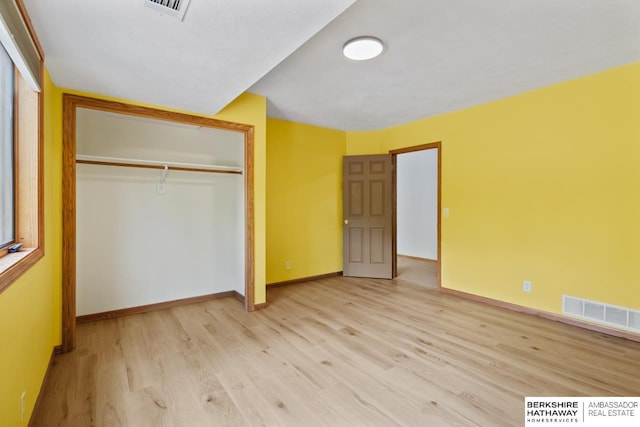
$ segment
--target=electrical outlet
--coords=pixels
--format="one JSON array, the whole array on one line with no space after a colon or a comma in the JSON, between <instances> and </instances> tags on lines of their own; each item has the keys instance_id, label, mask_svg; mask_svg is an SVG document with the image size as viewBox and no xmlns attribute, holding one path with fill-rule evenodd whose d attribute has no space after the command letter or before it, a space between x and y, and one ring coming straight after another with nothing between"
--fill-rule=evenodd
<instances>
[{"instance_id":1,"label":"electrical outlet","mask_svg":"<svg viewBox=\"0 0 640 427\"><path fill-rule=\"evenodd\" d=\"M23 422L26 414L26 391L23 391L20 397L20 421Z\"/></svg>"},{"instance_id":2,"label":"electrical outlet","mask_svg":"<svg viewBox=\"0 0 640 427\"><path fill-rule=\"evenodd\" d=\"M531 281L524 281L523 284L523 291L529 293L532 291L532 285Z\"/></svg>"},{"instance_id":3,"label":"electrical outlet","mask_svg":"<svg viewBox=\"0 0 640 427\"><path fill-rule=\"evenodd\" d=\"M449 218L449 208L443 208L443 217L447 218L448 216Z\"/></svg>"},{"instance_id":4,"label":"electrical outlet","mask_svg":"<svg viewBox=\"0 0 640 427\"><path fill-rule=\"evenodd\" d=\"M284 265L285 270L291 270L292 266L291 261L285 261L285 267Z\"/></svg>"}]
</instances>

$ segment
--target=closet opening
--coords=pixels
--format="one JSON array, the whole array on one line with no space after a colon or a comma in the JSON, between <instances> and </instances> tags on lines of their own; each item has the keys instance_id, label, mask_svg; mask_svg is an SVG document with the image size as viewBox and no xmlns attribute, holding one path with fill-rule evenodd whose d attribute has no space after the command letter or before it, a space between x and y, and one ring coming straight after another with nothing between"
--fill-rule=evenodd
<instances>
[{"instance_id":1,"label":"closet opening","mask_svg":"<svg viewBox=\"0 0 640 427\"><path fill-rule=\"evenodd\" d=\"M63 98L63 276L62 308L63 352L74 349L76 321L109 317L224 296L235 296L242 300L246 311L254 311L253 200L253 126L121 103L65 94Z\"/></svg>"}]
</instances>

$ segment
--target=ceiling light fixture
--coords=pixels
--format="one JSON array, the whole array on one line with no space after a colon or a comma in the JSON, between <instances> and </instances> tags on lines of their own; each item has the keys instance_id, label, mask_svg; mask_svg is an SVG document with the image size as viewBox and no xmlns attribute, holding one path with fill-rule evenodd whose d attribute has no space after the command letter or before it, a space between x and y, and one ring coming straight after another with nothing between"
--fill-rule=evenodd
<instances>
[{"instance_id":1,"label":"ceiling light fixture","mask_svg":"<svg viewBox=\"0 0 640 427\"><path fill-rule=\"evenodd\" d=\"M375 37L369 36L360 36L352 39L346 42L343 47L343 52L344 56L350 59L359 61L372 59L381 54L384 48L381 40Z\"/></svg>"}]
</instances>

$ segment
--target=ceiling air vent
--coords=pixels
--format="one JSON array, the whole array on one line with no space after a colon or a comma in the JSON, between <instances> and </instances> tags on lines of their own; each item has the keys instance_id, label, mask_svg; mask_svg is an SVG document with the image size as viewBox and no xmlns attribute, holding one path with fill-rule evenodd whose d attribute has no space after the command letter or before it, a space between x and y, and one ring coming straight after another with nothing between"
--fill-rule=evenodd
<instances>
[{"instance_id":1,"label":"ceiling air vent","mask_svg":"<svg viewBox=\"0 0 640 427\"><path fill-rule=\"evenodd\" d=\"M161 14L173 17L181 21L183 20L187 8L189 4L190 0L144 0L145 6L155 10Z\"/></svg>"}]
</instances>

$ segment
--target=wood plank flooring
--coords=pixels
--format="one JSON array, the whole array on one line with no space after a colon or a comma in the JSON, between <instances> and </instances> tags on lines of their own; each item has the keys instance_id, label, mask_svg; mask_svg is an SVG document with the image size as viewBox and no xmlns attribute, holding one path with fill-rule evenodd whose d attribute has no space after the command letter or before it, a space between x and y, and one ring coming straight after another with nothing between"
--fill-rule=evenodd
<instances>
[{"instance_id":1,"label":"wood plank flooring","mask_svg":"<svg viewBox=\"0 0 640 427\"><path fill-rule=\"evenodd\" d=\"M437 261L420 260L401 256L397 256L397 275L396 280L400 280L418 285L421 285L433 289L438 289L437 274L438 265Z\"/></svg>"},{"instance_id":2,"label":"wood plank flooring","mask_svg":"<svg viewBox=\"0 0 640 427\"><path fill-rule=\"evenodd\" d=\"M31 426L185 426L521 426L524 422L524 396L640 396L640 344L450 296L403 282L339 277L268 290L269 308L246 314L235 298L221 299L144 314L78 325L78 348L70 354L56 356L42 400L31 421Z\"/></svg>"}]
</instances>

